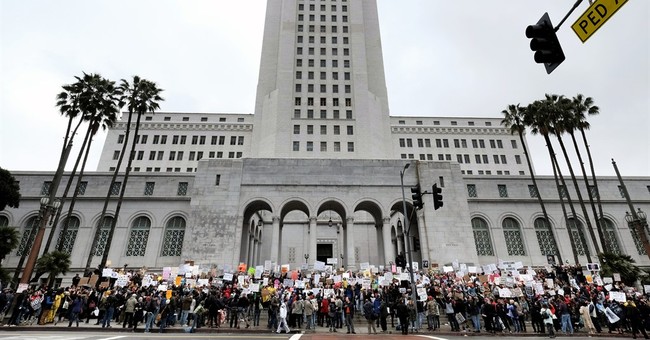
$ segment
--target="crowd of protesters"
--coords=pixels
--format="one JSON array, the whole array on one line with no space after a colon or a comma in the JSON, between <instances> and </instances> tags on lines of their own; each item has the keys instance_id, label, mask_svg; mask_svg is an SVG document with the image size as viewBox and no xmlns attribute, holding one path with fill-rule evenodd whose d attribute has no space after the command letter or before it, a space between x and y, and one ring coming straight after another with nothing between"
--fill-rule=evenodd
<instances>
[{"instance_id":1,"label":"crowd of protesters","mask_svg":"<svg viewBox=\"0 0 650 340\"><path fill-rule=\"evenodd\" d=\"M557 333L572 334L579 331L590 334L605 332L648 336L645 331L650 328L650 307L647 296L618 281L605 287L587 279L580 268L565 266L550 270L540 269L535 271L535 282L544 282L544 293L526 286L523 282L515 281L514 287L524 288L518 296L500 296L506 280L486 281L484 275L475 274L458 277L455 273L419 272L416 276L417 295L413 293L411 283L396 276L389 282L379 282L377 272L348 272L343 280L334 282L326 275L315 284L313 273L297 273L299 280L305 279L306 286L300 288L283 285L288 274L265 273L266 283L253 291L248 286L254 282L263 282L250 276L235 276L230 282L216 277L206 277L208 284L191 286L182 281L180 285L169 285L169 291L158 289L159 285L141 286L143 273L130 272L128 285L121 287L111 285L102 288L80 285L78 276L70 287L52 289L45 286L16 293L9 288L0 292L0 314L5 326L15 326L66 322L68 327L91 323L103 328L120 327L137 331L139 326L146 332L162 332L169 327L182 327L189 333L200 327L219 328L266 328L273 332L297 330L312 331L320 327L329 331L355 334L364 328L370 333L399 331L403 334L443 330L455 332L530 333L546 334L553 338ZM511 277L512 272L496 270L489 277ZM625 302L609 298L616 293L624 293ZM266 315L266 324L260 325L261 315Z\"/></svg>"}]
</instances>

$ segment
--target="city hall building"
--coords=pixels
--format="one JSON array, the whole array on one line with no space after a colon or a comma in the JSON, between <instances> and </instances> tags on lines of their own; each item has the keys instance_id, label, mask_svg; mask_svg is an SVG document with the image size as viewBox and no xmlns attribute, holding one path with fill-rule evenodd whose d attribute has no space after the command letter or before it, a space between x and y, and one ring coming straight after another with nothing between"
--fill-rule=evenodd
<instances>
[{"instance_id":1,"label":"city hall building","mask_svg":"<svg viewBox=\"0 0 650 340\"><path fill-rule=\"evenodd\" d=\"M574 263L574 247L582 264L595 259L595 246L586 229L582 240L575 225L586 226L586 217L578 206L567 222L553 176L539 176L537 189L533 186L520 139L500 124L501 117L488 118L391 116L389 112L376 0L339 1L268 0L255 109L254 114L156 112L143 117L125 197L108 257L114 267L159 269L192 261L203 269L236 267L240 263L257 266L267 261L295 266L334 259L351 270L363 263L387 265L410 246L414 261L440 266L456 261L474 265L513 261L535 266L546 265L548 254L558 254L560 259ZM107 248L108 231L117 200L109 204L109 217L100 223L103 201L109 189L118 195L122 179L109 188L125 137L125 116L108 132L97 171L85 174L74 211L67 217L67 205L58 226L67 218L70 222L65 236L55 229L52 243L63 237L64 250L72 254L72 275L83 272L96 228L101 228L92 267L96 267ZM642 266L650 265L639 239L624 218L628 207L619 181L614 177L599 177L598 188L604 211L604 239L614 251L631 255ZM14 269L30 246L28 240L38 214L40 197L49 193L53 173L13 172L21 186L21 207L0 212L0 224L17 227L22 237L21 244L2 265ZM650 211L650 177L624 178L634 206ZM410 188L418 184L429 193L434 184L442 188L444 207L434 211L432 195L424 195L424 209L413 209ZM538 200L540 194L545 201L551 225L545 223ZM403 215L402 189L407 200L407 218ZM575 188L570 184L560 192L575 195ZM65 176L56 196L60 197L67 180ZM579 187L584 197L591 188Z\"/></svg>"}]
</instances>

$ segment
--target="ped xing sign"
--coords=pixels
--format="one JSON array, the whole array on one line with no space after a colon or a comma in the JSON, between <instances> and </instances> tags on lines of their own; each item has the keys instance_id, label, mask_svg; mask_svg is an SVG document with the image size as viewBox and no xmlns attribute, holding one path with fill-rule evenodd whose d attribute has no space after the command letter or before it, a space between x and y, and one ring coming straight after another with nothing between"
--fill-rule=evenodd
<instances>
[{"instance_id":1,"label":"ped xing sign","mask_svg":"<svg viewBox=\"0 0 650 340\"><path fill-rule=\"evenodd\" d=\"M579 38L583 43L588 39L614 15L628 0L597 0L580 16L572 26L572 28Z\"/></svg>"}]
</instances>

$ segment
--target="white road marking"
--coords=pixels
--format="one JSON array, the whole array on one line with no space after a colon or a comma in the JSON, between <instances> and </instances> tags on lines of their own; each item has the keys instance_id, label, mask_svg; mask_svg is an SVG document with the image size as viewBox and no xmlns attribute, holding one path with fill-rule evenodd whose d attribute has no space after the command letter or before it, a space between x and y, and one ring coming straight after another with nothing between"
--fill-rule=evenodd
<instances>
[{"instance_id":1,"label":"white road marking","mask_svg":"<svg viewBox=\"0 0 650 340\"><path fill-rule=\"evenodd\" d=\"M447 340L449 339L439 337L424 335L417 335L417 336L430 339L439 340Z\"/></svg>"},{"instance_id":2,"label":"white road marking","mask_svg":"<svg viewBox=\"0 0 650 340\"><path fill-rule=\"evenodd\" d=\"M127 336L115 336L113 337L106 338L100 339L97 340L112 340L124 338Z\"/></svg>"},{"instance_id":3,"label":"white road marking","mask_svg":"<svg viewBox=\"0 0 650 340\"><path fill-rule=\"evenodd\" d=\"M292 335L289 339L290 340L299 340L302 336L304 334L296 334Z\"/></svg>"}]
</instances>

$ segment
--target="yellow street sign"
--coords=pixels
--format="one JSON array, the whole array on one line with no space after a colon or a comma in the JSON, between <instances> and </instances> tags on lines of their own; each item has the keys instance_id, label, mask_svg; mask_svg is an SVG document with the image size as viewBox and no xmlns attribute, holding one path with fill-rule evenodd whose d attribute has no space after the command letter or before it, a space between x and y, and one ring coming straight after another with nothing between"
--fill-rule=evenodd
<instances>
[{"instance_id":1,"label":"yellow street sign","mask_svg":"<svg viewBox=\"0 0 650 340\"><path fill-rule=\"evenodd\" d=\"M605 22L629 0L597 0L584 12L572 26L572 28L583 43L596 32L599 28L603 26Z\"/></svg>"}]
</instances>

